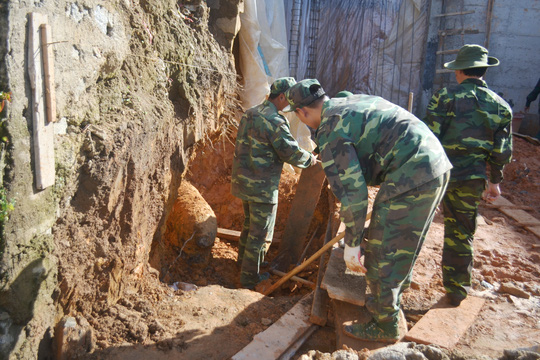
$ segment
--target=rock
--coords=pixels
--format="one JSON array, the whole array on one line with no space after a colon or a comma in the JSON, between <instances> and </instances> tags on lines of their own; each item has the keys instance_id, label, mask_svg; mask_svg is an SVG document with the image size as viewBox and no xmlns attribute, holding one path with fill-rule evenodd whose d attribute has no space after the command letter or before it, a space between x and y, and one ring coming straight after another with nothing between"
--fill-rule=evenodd
<instances>
[{"instance_id":1,"label":"rock","mask_svg":"<svg viewBox=\"0 0 540 360\"><path fill-rule=\"evenodd\" d=\"M92 351L95 346L92 329L86 319L79 317L79 323L75 318L66 316L60 321L56 329L55 335L57 350L57 359L63 360L79 358Z\"/></svg>"},{"instance_id":2,"label":"rock","mask_svg":"<svg viewBox=\"0 0 540 360\"><path fill-rule=\"evenodd\" d=\"M436 346L419 344L415 346L415 349L423 353L428 360L449 360L449 357L439 348Z\"/></svg>"},{"instance_id":3,"label":"rock","mask_svg":"<svg viewBox=\"0 0 540 360\"><path fill-rule=\"evenodd\" d=\"M129 328L129 335L133 337L136 341L141 343L147 338L149 329L147 325L142 321L132 321L127 324Z\"/></svg>"},{"instance_id":4,"label":"rock","mask_svg":"<svg viewBox=\"0 0 540 360\"><path fill-rule=\"evenodd\" d=\"M302 355L299 359L300 360L333 360L332 355L327 353L323 353L316 350L311 350L306 354Z\"/></svg>"},{"instance_id":5,"label":"rock","mask_svg":"<svg viewBox=\"0 0 540 360\"><path fill-rule=\"evenodd\" d=\"M540 359L540 355L539 353L534 351L520 350L504 350L504 356L500 359L503 360L536 360Z\"/></svg>"},{"instance_id":6,"label":"rock","mask_svg":"<svg viewBox=\"0 0 540 360\"><path fill-rule=\"evenodd\" d=\"M339 350L332 353L332 359L335 360L359 360L359 358L357 354L344 350Z\"/></svg>"},{"instance_id":7,"label":"rock","mask_svg":"<svg viewBox=\"0 0 540 360\"><path fill-rule=\"evenodd\" d=\"M507 282L500 285L499 292L501 292L505 293L519 297L526 299L530 299L530 294L519 288L514 284Z\"/></svg>"},{"instance_id":8,"label":"rock","mask_svg":"<svg viewBox=\"0 0 540 360\"><path fill-rule=\"evenodd\" d=\"M165 329L163 325L156 319L155 319L149 324L148 331L152 334L154 334L158 332L163 332Z\"/></svg>"}]
</instances>

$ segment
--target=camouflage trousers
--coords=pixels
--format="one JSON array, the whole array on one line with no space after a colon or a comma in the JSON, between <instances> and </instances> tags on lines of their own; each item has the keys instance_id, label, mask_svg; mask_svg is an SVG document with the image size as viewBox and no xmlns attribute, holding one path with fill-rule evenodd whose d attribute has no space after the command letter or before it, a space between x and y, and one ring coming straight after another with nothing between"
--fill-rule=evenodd
<instances>
[{"instance_id":1,"label":"camouflage trousers","mask_svg":"<svg viewBox=\"0 0 540 360\"><path fill-rule=\"evenodd\" d=\"M372 215L365 242L365 259L364 264L367 269L366 280L372 295L367 297L366 306L377 322L397 321L399 312L402 292L409 287L412 276L413 268L435 214L437 208L444 194L449 178L449 171L441 176L421 186L380 203L375 199Z\"/></svg>"},{"instance_id":2,"label":"camouflage trousers","mask_svg":"<svg viewBox=\"0 0 540 360\"><path fill-rule=\"evenodd\" d=\"M247 288L252 288L260 281L259 274L260 266L270 246L272 241L277 211L277 204L261 203L247 201L243 201L243 205L245 218L239 242L238 257L238 263L241 269L240 280L242 287Z\"/></svg>"},{"instance_id":3,"label":"camouflage trousers","mask_svg":"<svg viewBox=\"0 0 540 360\"><path fill-rule=\"evenodd\" d=\"M449 183L448 187L442 202L444 214L444 223L445 229L442 264L443 284L448 294L453 294L463 298L467 296L468 291L471 285L471 274L473 266L473 240L477 225L478 208L485 186L485 179L476 179Z\"/></svg>"}]
</instances>

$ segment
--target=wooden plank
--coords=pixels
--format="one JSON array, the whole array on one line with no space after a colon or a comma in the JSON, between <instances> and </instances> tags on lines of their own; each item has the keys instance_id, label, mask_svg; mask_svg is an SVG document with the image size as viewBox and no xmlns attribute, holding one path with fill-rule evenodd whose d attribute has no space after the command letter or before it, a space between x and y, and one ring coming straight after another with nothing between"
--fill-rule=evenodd
<instances>
[{"instance_id":1,"label":"wooden plank","mask_svg":"<svg viewBox=\"0 0 540 360\"><path fill-rule=\"evenodd\" d=\"M325 177L321 164L316 165L302 170L299 181L296 188L296 193L291 205L291 207L280 245L276 256L272 263L272 268L286 272L291 264L298 263L314 212L319 199L321 190Z\"/></svg>"},{"instance_id":2,"label":"wooden plank","mask_svg":"<svg viewBox=\"0 0 540 360\"><path fill-rule=\"evenodd\" d=\"M458 28L460 29L451 29L439 30L439 36L445 37L448 36L460 35L471 34L478 34L480 30L476 29Z\"/></svg>"},{"instance_id":3,"label":"wooden plank","mask_svg":"<svg viewBox=\"0 0 540 360\"><path fill-rule=\"evenodd\" d=\"M239 241L241 234L241 232L239 231L222 228L218 228L217 230L217 234L216 236L222 239L223 239L231 241ZM279 243L280 240L278 238L274 238L272 242L274 244Z\"/></svg>"},{"instance_id":4,"label":"wooden plank","mask_svg":"<svg viewBox=\"0 0 540 360\"><path fill-rule=\"evenodd\" d=\"M446 13L435 15L433 16L436 17L440 17L455 16L462 15L475 13L475 11L473 10L471 11L466 11L458 12Z\"/></svg>"},{"instance_id":5,"label":"wooden plank","mask_svg":"<svg viewBox=\"0 0 540 360\"><path fill-rule=\"evenodd\" d=\"M34 13L30 13L28 41L28 70L31 88L32 96L33 134L33 142L35 161L35 173L36 189L42 190L54 184L55 180L54 141L54 123L47 122L45 105L46 103L46 96L44 90L44 81L42 51L40 30L40 26L47 23L47 16L42 14Z\"/></svg>"},{"instance_id":6,"label":"wooden plank","mask_svg":"<svg viewBox=\"0 0 540 360\"><path fill-rule=\"evenodd\" d=\"M327 256L328 252L326 252L320 257L316 287L314 293L314 298L311 310L311 314L309 320L313 323L321 326L325 326L327 321L329 297L327 292L321 288L322 280L324 275ZM329 200L330 205L329 217L325 234L324 245L333 238L332 226L332 218L331 214L333 210L334 203L334 197L330 195Z\"/></svg>"},{"instance_id":7,"label":"wooden plank","mask_svg":"<svg viewBox=\"0 0 540 360\"><path fill-rule=\"evenodd\" d=\"M280 360L289 360L293 358L293 357L303 344L314 332L320 328L320 326L315 325L311 325L311 327L293 344L277 359Z\"/></svg>"},{"instance_id":8,"label":"wooden plank","mask_svg":"<svg viewBox=\"0 0 540 360\"><path fill-rule=\"evenodd\" d=\"M52 41L51 28L47 23L40 25L42 51L43 57L43 66L45 91L47 122L56 122L56 104L55 87L54 64L54 59L52 47L50 44Z\"/></svg>"},{"instance_id":9,"label":"wooden plank","mask_svg":"<svg viewBox=\"0 0 540 360\"><path fill-rule=\"evenodd\" d=\"M355 305L362 306L365 304L366 281L364 275L350 272L346 267L346 265L343 259L343 249L338 247L332 250L329 262L322 282L321 287L327 291L330 298L350 303Z\"/></svg>"},{"instance_id":10,"label":"wooden plank","mask_svg":"<svg viewBox=\"0 0 540 360\"><path fill-rule=\"evenodd\" d=\"M485 48L489 48L489 44L491 32L491 27L493 8L493 4L494 0L488 0L488 3L486 13L486 35L484 45Z\"/></svg>"},{"instance_id":11,"label":"wooden plank","mask_svg":"<svg viewBox=\"0 0 540 360\"><path fill-rule=\"evenodd\" d=\"M518 210L535 211L535 209L533 207L524 205L504 205L489 203L484 204L484 206L488 208L500 209L503 208L508 210L512 209L513 210Z\"/></svg>"},{"instance_id":12,"label":"wooden plank","mask_svg":"<svg viewBox=\"0 0 540 360\"><path fill-rule=\"evenodd\" d=\"M436 72L436 74L443 74L450 73L454 73L454 70L446 69L437 69Z\"/></svg>"},{"instance_id":13,"label":"wooden plank","mask_svg":"<svg viewBox=\"0 0 540 360\"><path fill-rule=\"evenodd\" d=\"M461 302L460 306L454 307L449 304L446 295L427 312L405 336L406 340L424 344L434 344L449 349L453 349L463 335L472 324L483 306L485 300L477 297L469 296Z\"/></svg>"},{"instance_id":14,"label":"wooden plank","mask_svg":"<svg viewBox=\"0 0 540 360\"><path fill-rule=\"evenodd\" d=\"M540 226L526 226L525 228L529 231L535 235L539 238L540 238Z\"/></svg>"},{"instance_id":15,"label":"wooden plank","mask_svg":"<svg viewBox=\"0 0 540 360\"><path fill-rule=\"evenodd\" d=\"M262 360L274 360L279 358L288 349L296 343L298 339L302 338L304 334L312 328L312 324L308 321L313 294L313 292L303 298L292 308L277 321L264 331L256 335L253 339L251 343L232 357L233 360L249 360L253 359Z\"/></svg>"},{"instance_id":16,"label":"wooden plank","mask_svg":"<svg viewBox=\"0 0 540 360\"><path fill-rule=\"evenodd\" d=\"M522 134L515 132L512 133L512 134L518 137L524 138L526 140L530 142L535 144L540 145L540 140L537 139L531 136Z\"/></svg>"},{"instance_id":17,"label":"wooden plank","mask_svg":"<svg viewBox=\"0 0 540 360\"><path fill-rule=\"evenodd\" d=\"M441 50L436 52L437 55L455 54L457 54L459 51L459 49L450 49L448 50Z\"/></svg>"},{"instance_id":18,"label":"wooden plank","mask_svg":"<svg viewBox=\"0 0 540 360\"><path fill-rule=\"evenodd\" d=\"M222 238L227 240L238 241L239 241L241 233L240 231L226 229L222 228L218 228L217 231L217 237Z\"/></svg>"},{"instance_id":19,"label":"wooden plank","mask_svg":"<svg viewBox=\"0 0 540 360\"><path fill-rule=\"evenodd\" d=\"M492 204L499 207L498 210L504 214L512 218L522 225L526 229L540 238L540 220L537 219L523 210L520 210L513 208L514 206L511 202L502 196L499 196Z\"/></svg>"},{"instance_id":20,"label":"wooden plank","mask_svg":"<svg viewBox=\"0 0 540 360\"><path fill-rule=\"evenodd\" d=\"M343 323L349 321L356 321L360 323L366 323L371 320L371 315L365 307L355 305L337 300L332 299L331 303L334 311L335 326L336 332L336 349L343 349L345 344L348 347L359 351L365 349L373 350L388 346L388 343L380 342L359 340L346 335L343 330ZM400 311L399 327L400 335L400 340L404 337L407 332L407 326L406 319L402 311Z\"/></svg>"}]
</instances>

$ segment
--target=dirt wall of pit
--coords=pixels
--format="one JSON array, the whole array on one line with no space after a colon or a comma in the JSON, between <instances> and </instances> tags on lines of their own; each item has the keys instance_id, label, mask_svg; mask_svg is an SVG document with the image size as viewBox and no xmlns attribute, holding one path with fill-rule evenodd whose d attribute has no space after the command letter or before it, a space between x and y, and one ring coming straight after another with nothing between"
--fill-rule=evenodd
<instances>
[{"instance_id":1,"label":"dirt wall of pit","mask_svg":"<svg viewBox=\"0 0 540 360\"><path fill-rule=\"evenodd\" d=\"M159 241L167 215L173 205L182 176L189 164L190 149L211 132L221 131L230 124L236 104L237 79L232 54L232 45L239 26L238 13L243 1L180 2L165 0L65 1L61 0L13 1L0 2L0 91L12 91L12 101L2 113L1 186L7 190L7 201L15 205L2 227L0 274L0 352L3 358L50 358L55 352L55 326L64 315L98 313L112 304L121 296L127 278L149 271L148 256L153 241ZM36 152L34 136L32 91L27 68L29 63L28 38L30 13L46 15L51 29L57 113L54 126L54 184L42 190L36 187Z\"/></svg>"}]
</instances>

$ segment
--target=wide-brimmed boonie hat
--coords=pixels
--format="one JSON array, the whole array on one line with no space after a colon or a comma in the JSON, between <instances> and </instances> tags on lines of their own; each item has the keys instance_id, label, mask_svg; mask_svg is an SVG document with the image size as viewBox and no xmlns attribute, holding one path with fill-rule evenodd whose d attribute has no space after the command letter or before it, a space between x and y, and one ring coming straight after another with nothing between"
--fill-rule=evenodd
<instances>
[{"instance_id":1,"label":"wide-brimmed boonie hat","mask_svg":"<svg viewBox=\"0 0 540 360\"><path fill-rule=\"evenodd\" d=\"M285 94L286 97L290 105L288 106L281 111L288 112L294 111L297 109L309 105L321 97L325 95L325 92L318 80L314 79L306 79L299 82L290 88Z\"/></svg>"},{"instance_id":2,"label":"wide-brimmed boonie hat","mask_svg":"<svg viewBox=\"0 0 540 360\"><path fill-rule=\"evenodd\" d=\"M283 93L289 89L292 86L296 84L296 80L294 78L290 77L281 77L283 78L279 78L274 81L270 88L270 93L276 95Z\"/></svg>"},{"instance_id":3,"label":"wide-brimmed boonie hat","mask_svg":"<svg viewBox=\"0 0 540 360\"><path fill-rule=\"evenodd\" d=\"M480 45L471 44L467 44L462 47L459 51L455 60L445 63L443 67L453 70L460 70L472 68L487 67L498 66L500 61L496 58L488 55L488 50Z\"/></svg>"}]
</instances>

